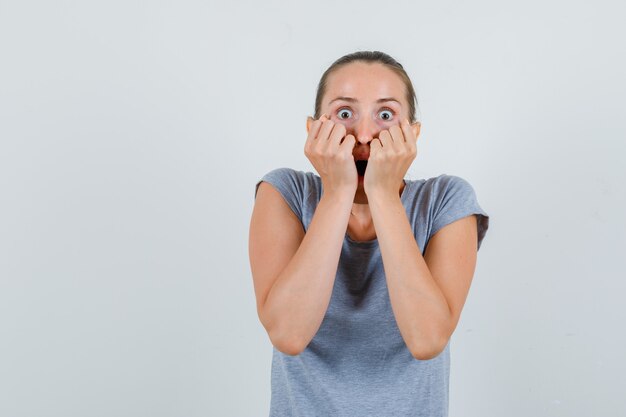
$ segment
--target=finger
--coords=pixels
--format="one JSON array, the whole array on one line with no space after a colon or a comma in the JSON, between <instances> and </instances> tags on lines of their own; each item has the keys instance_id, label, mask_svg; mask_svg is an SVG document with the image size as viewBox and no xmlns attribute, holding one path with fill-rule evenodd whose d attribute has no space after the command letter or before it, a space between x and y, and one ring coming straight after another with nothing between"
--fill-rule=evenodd
<instances>
[{"instance_id":1,"label":"finger","mask_svg":"<svg viewBox=\"0 0 626 417\"><path fill-rule=\"evenodd\" d=\"M388 130L393 141L392 144L395 150L399 152L406 150L406 140L403 133L402 128L398 125L393 125Z\"/></svg>"},{"instance_id":2,"label":"finger","mask_svg":"<svg viewBox=\"0 0 626 417\"><path fill-rule=\"evenodd\" d=\"M346 135L346 129L344 125L339 123L336 123L333 128L330 134L329 141L329 145L334 147L339 146L341 141Z\"/></svg>"},{"instance_id":3,"label":"finger","mask_svg":"<svg viewBox=\"0 0 626 417\"><path fill-rule=\"evenodd\" d=\"M349 134L343 138L339 146L341 150L345 148L345 152L352 154L356 140L356 139L353 135Z\"/></svg>"},{"instance_id":4,"label":"finger","mask_svg":"<svg viewBox=\"0 0 626 417\"><path fill-rule=\"evenodd\" d=\"M370 143L370 160L372 156L376 155L380 152L382 152L382 144L379 138L374 138Z\"/></svg>"},{"instance_id":5,"label":"finger","mask_svg":"<svg viewBox=\"0 0 626 417\"><path fill-rule=\"evenodd\" d=\"M316 140L319 135L321 128L326 120L328 120L328 116L324 113L320 118L314 121L308 134L307 138L305 142L305 154L309 153L316 142Z\"/></svg>"},{"instance_id":6,"label":"finger","mask_svg":"<svg viewBox=\"0 0 626 417\"><path fill-rule=\"evenodd\" d=\"M406 142L407 147L411 152L415 152L416 148L416 144L417 138L414 134L413 130L411 128L409 121L406 119L404 119L401 125L402 131L403 131Z\"/></svg>"},{"instance_id":7,"label":"finger","mask_svg":"<svg viewBox=\"0 0 626 417\"><path fill-rule=\"evenodd\" d=\"M305 142L304 148L304 152L307 157L311 154L315 143L315 139L322 123L318 120L313 122L310 130L309 130L307 138Z\"/></svg>"},{"instance_id":8,"label":"finger","mask_svg":"<svg viewBox=\"0 0 626 417\"><path fill-rule=\"evenodd\" d=\"M328 115L324 114L318 119L313 121L307 137L307 140L312 140L316 139L322 126L324 121L328 120Z\"/></svg>"},{"instance_id":9,"label":"finger","mask_svg":"<svg viewBox=\"0 0 626 417\"><path fill-rule=\"evenodd\" d=\"M312 144L318 153L324 151L328 145L328 135L332 128L334 124L331 120L328 120L322 117L320 120L322 124L318 133Z\"/></svg>"},{"instance_id":10,"label":"finger","mask_svg":"<svg viewBox=\"0 0 626 417\"><path fill-rule=\"evenodd\" d=\"M380 143L385 151L391 151L393 148L393 140L388 130L384 130L379 133L379 137L378 138Z\"/></svg>"},{"instance_id":11,"label":"finger","mask_svg":"<svg viewBox=\"0 0 626 417\"><path fill-rule=\"evenodd\" d=\"M323 122L322 118L321 118L312 122L311 127L308 133L307 140L307 142L315 139L317 136L321 127Z\"/></svg>"},{"instance_id":12,"label":"finger","mask_svg":"<svg viewBox=\"0 0 626 417\"><path fill-rule=\"evenodd\" d=\"M317 139L323 140L327 140L329 137L329 135L333 128L334 124L334 122L330 120L326 119L325 119L321 127L319 134L317 135Z\"/></svg>"}]
</instances>

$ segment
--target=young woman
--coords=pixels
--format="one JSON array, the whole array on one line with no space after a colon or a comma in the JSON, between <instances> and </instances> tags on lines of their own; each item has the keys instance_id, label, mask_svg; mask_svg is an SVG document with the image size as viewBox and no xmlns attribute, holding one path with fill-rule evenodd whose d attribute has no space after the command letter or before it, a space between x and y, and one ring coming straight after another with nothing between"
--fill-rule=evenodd
<instances>
[{"instance_id":1,"label":"young woman","mask_svg":"<svg viewBox=\"0 0 626 417\"><path fill-rule=\"evenodd\" d=\"M430 416L448 415L449 340L457 324L472 281L478 250L489 226L489 216L480 208L472 186L461 177L444 174L429 179L407 180L403 178L415 157L420 125L415 116L416 102L414 88L402 65L382 52L356 52L336 60L323 75L318 86L314 117L307 120L308 136L303 150L319 175L281 167L269 172L256 184L255 203L250 225L249 251L258 315L273 345L270 416Z\"/></svg>"}]
</instances>

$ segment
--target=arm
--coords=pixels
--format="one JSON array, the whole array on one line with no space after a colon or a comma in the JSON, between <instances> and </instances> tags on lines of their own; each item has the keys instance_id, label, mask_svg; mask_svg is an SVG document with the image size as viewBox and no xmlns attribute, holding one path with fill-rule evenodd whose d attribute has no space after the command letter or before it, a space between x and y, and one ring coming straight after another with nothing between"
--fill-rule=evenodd
<instances>
[{"instance_id":1,"label":"arm","mask_svg":"<svg viewBox=\"0 0 626 417\"><path fill-rule=\"evenodd\" d=\"M410 124L407 118L400 123L380 132L379 137L371 142L370 157L364 181L364 185L378 238L393 312L401 334L413 356L417 359L430 359L438 355L443 350L456 326L469 289L475 266L477 247L477 225L476 216L466 216L443 227L432 236L423 257L417 244L398 193L399 185L417 153L416 144L420 129L420 123Z\"/></svg>"},{"instance_id":2,"label":"arm","mask_svg":"<svg viewBox=\"0 0 626 417\"><path fill-rule=\"evenodd\" d=\"M319 329L329 305L339 260L357 184L357 173L352 152L355 142L354 135L346 135L346 128L341 124L336 124L324 114L319 120L307 119L308 134L304 149L306 156L320 174L323 192L306 235L298 218L288 206L279 192L268 185L261 183L258 190L250 226L249 249L259 317L275 347L287 354L296 355L305 349Z\"/></svg>"},{"instance_id":3,"label":"arm","mask_svg":"<svg viewBox=\"0 0 626 417\"><path fill-rule=\"evenodd\" d=\"M385 271L391 304L399 329L408 348L416 359L430 359L438 355L445 347L458 322L462 308L466 299L475 268L477 252L477 230L476 215L467 216L442 228L430 239L426 252L423 257L417 244L400 198L397 192L368 195L371 213L377 234Z\"/></svg>"},{"instance_id":4,"label":"arm","mask_svg":"<svg viewBox=\"0 0 626 417\"><path fill-rule=\"evenodd\" d=\"M330 301L342 246L354 196L344 192L324 192L317 207L306 235L300 221L275 188L264 182L259 187L251 220L249 240L249 254L256 295L258 315L274 346L285 354L296 355L305 349L319 329Z\"/></svg>"}]
</instances>

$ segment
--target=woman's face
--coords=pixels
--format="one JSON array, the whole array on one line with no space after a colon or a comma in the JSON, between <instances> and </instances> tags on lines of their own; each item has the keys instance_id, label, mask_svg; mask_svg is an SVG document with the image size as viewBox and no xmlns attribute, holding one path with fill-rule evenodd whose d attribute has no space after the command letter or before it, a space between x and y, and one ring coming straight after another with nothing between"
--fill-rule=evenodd
<instances>
[{"instance_id":1,"label":"woman's face","mask_svg":"<svg viewBox=\"0 0 626 417\"><path fill-rule=\"evenodd\" d=\"M380 132L400 123L404 119L410 119L409 106L405 97L405 86L402 80L396 73L379 63L353 62L340 68L329 75L327 82L327 87L321 105L321 114L328 114L331 120L344 125L348 134L354 135L356 142L353 154L358 155L369 154L369 146L372 139L377 138ZM419 121L412 125L415 136L419 135ZM309 118L308 128L314 119Z\"/></svg>"}]
</instances>

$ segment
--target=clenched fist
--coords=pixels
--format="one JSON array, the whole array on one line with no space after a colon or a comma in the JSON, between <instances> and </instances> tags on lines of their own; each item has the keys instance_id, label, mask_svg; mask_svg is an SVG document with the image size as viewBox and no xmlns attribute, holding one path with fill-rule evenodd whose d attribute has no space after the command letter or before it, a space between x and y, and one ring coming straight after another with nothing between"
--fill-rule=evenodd
<instances>
[{"instance_id":1,"label":"clenched fist","mask_svg":"<svg viewBox=\"0 0 626 417\"><path fill-rule=\"evenodd\" d=\"M398 125L391 126L388 130L384 130L379 133L379 137L372 140L370 147L370 154L363 184L365 193L369 196L375 193L384 193L397 194L408 169L417 155L416 141L419 135L421 125L418 121L412 125L405 119Z\"/></svg>"},{"instance_id":2,"label":"clenched fist","mask_svg":"<svg viewBox=\"0 0 626 417\"><path fill-rule=\"evenodd\" d=\"M353 153L356 140L354 136L350 134L346 135L346 129L344 125L332 121L325 114L317 120L310 119L307 124L308 134L304 149L305 154L321 177L324 190L331 192L345 192L354 194L358 186L358 178Z\"/></svg>"}]
</instances>

